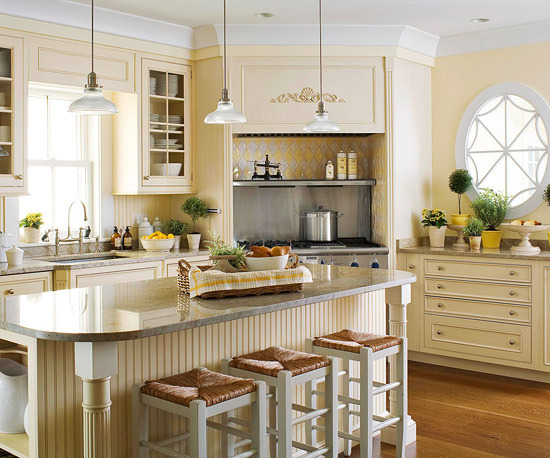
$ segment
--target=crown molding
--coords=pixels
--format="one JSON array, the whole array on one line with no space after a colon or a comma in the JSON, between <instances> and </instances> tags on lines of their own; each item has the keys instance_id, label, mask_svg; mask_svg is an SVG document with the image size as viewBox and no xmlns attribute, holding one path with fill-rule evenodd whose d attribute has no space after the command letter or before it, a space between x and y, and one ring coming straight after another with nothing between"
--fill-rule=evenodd
<instances>
[{"instance_id":1,"label":"crown molding","mask_svg":"<svg viewBox=\"0 0 550 458\"><path fill-rule=\"evenodd\" d=\"M443 37L439 41L437 52L437 57L441 57L453 55L477 52L493 49L503 48L536 43L550 41L550 21L539 22L488 30L486 31Z\"/></svg>"}]
</instances>

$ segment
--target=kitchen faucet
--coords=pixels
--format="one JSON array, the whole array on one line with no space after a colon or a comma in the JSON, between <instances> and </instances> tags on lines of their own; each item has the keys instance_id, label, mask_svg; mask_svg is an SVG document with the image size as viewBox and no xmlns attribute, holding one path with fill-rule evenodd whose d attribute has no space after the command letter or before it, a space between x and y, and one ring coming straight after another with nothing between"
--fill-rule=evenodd
<instances>
[{"instance_id":1,"label":"kitchen faucet","mask_svg":"<svg viewBox=\"0 0 550 458\"><path fill-rule=\"evenodd\" d=\"M59 247L61 243L65 243L69 242L78 241L79 247L79 254L82 254L83 233L84 229L83 227L79 227L79 234L77 238L73 237L71 233L71 211L74 204L81 203L84 213L84 221L88 222L87 212L87 208L82 200L78 200L71 203L68 210L68 216L67 237L61 239L59 236L59 229L55 229L56 236L55 238L56 256L59 256ZM96 239L96 251L97 249L98 242Z\"/></svg>"}]
</instances>

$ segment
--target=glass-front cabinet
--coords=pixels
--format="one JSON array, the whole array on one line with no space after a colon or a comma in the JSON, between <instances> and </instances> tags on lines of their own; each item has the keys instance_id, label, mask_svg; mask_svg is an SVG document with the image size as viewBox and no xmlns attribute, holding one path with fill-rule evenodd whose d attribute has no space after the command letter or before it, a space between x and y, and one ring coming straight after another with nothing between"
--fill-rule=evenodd
<instances>
[{"instance_id":1,"label":"glass-front cabinet","mask_svg":"<svg viewBox=\"0 0 550 458\"><path fill-rule=\"evenodd\" d=\"M24 101L23 44L22 39L0 35L0 195L16 195L24 193L26 188L25 171L25 162L24 158L25 150L23 142L24 136Z\"/></svg>"},{"instance_id":2,"label":"glass-front cabinet","mask_svg":"<svg viewBox=\"0 0 550 458\"><path fill-rule=\"evenodd\" d=\"M142 67L142 101L143 137L142 141L143 161L143 187L160 187L166 190L172 189L176 192L182 191L181 187L192 187L192 168L191 141L192 137L191 114L191 66L144 59Z\"/></svg>"}]
</instances>

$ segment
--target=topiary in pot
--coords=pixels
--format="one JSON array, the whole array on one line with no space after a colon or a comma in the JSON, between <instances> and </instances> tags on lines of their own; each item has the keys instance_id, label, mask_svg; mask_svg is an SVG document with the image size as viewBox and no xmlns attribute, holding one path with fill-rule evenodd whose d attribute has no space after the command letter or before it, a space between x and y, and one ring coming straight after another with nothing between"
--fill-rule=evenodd
<instances>
[{"instance_id":1,"label":"topiary in pot","mask_svg":"<svg viewBox=\"0 0 550 458\"><path fill-rule=\"evenodd\" d=\"M176 250L180 248L180 246L182 235L188 231L189 224L179 220L173 219L169 219L165 224L164 230L165 234L170 234L174 235L175 242L173 249Z\"/></svg>"},{"instance_id":2,"label":"topiary in pot","mask_svg":"<svg viewBox=\"0 0 550 458\"><path fill-rule=\"evenodd\" d=\"M205 218L208 214L208 208L206 202L202 200L197 197L192 197L187 199L181 207L181 210L188 215L191 219L193 223L193 232L187 235L189 249L194 250L198 250L200 246L200 242L201 234L196 231L196 223L199 218Z\"/></svg>"},{"instance_id":3,"label":"topiary in pot","mask_svg":"<svg viewBox=\"0 0 550 458\"><path fill-rule=\"evenodd\" d=\"M496 193L492 190L486 188L473 203L472 207L476 216L485 224L486 228L482 233L483 246L486 248L500 248L501 231L496 229L503 221L510 206L509 200L503 193Z\"/></svg>"},{"instance_id":4,"label":"topiary in pot","mask_svg":"<svg viewBox=\"0 0 550 458\"><path fill-rule=\"evenodd\" d=\"M479 250L481 245L481 239L482 233L485 229L485 222L476 217L469 218L463 231L465 236L469 237L470 248L473 250Z\"/></svg>"},{"instance_id":5,"label":"topiary in pot","mask_svg":"<svg viewBox=\"0 0 550 458\"><path fill-rule=\"evenodd\" d=\"M457 169L450 175L449 180L449 187L452 192L458 194L458 202L459 214L451 214L452 220L452 224L457 225L465 225L470 215L468 214L462 214L461 209L461 200L462 196L472 185L472 178L468 171L464 169Z\"/></svg>"}]
</instances>

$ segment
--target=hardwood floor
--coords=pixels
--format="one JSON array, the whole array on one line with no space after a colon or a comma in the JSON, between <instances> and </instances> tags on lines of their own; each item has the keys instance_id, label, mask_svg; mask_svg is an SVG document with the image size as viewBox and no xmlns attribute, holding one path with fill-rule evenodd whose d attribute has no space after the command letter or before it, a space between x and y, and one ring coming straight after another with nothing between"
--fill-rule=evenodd
<instances>
[{"instance_id":1,"label":"hardwood floor","mask_svg":"<svg viewBox=\"0 0 550 458\"><path fill-rule=\"evenodd\" d=\"M410 362L409 367L409 412L417 424L417 441L407 448L407 458L492 458L497 457L520 458L550 458L550 385L447 368ZM395 458L395 448L381 443L376 439L374 458ZM352 457L359 457L358 448L355 448Z\"/></svg>"}]
</instances>

